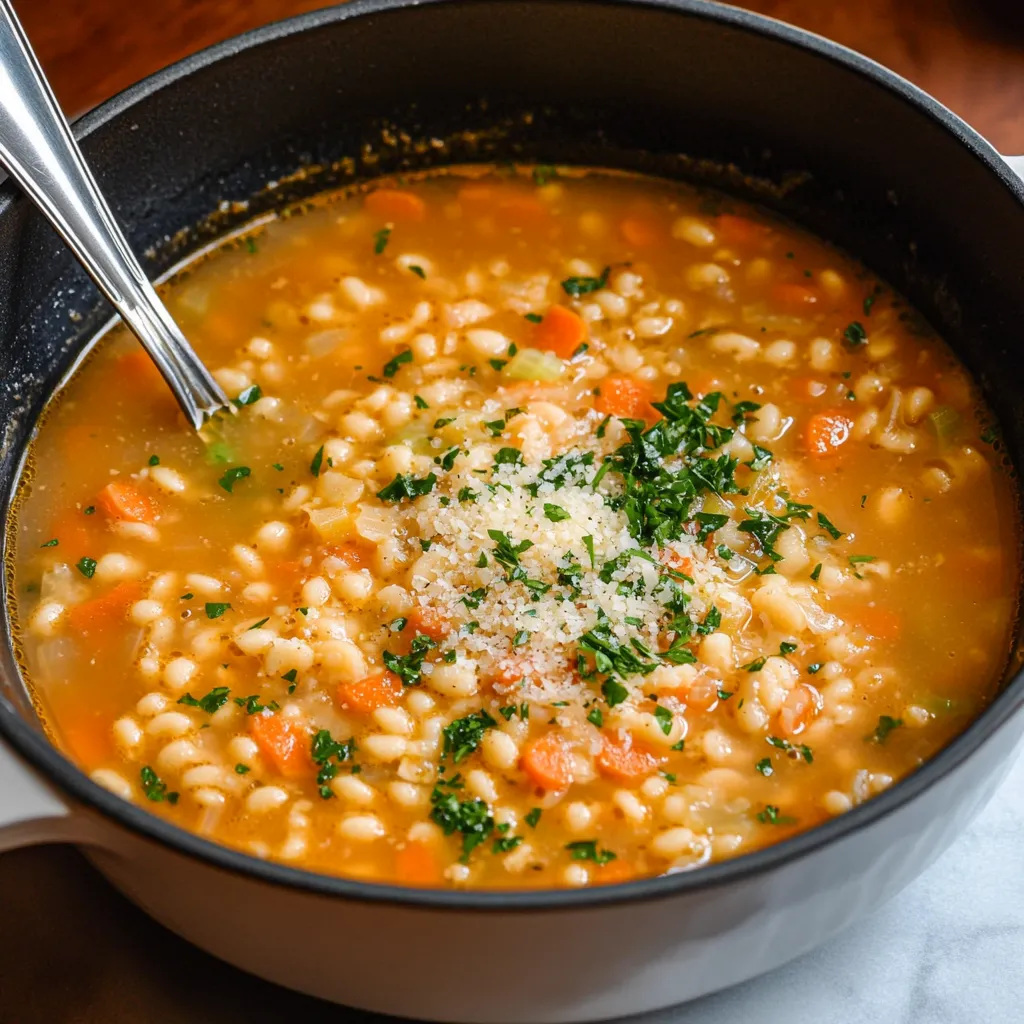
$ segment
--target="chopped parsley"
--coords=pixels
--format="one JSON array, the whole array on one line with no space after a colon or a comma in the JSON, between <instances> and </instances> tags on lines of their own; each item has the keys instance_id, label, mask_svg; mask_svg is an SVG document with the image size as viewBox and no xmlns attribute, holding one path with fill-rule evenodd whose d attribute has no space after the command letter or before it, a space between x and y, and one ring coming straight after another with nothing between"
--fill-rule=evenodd
<instances>
[{"instance_id":1,"label":"chopped parsley","mask_svg":"<svg viewBox=\"0 0 1024 1024\"><path fill-rule=\"evenodd\" d=\"M878 725L867 738L870 741L879 744L884 744L892 731L903 726L904 724L903 720L886 715L879 716Z\"/></svg>"},{"instance_id":2,"label":"chopped parsley","mask_svg":"<svg viewBox=\"0 0 1024 1024\"><path fill-rule=\"evenodd\" d=\"M148 766L142 766L140 773L140 779L144 795L152 802L166 802L174 806L178 801L180 795L176 792L168 792L166 783L163 782L152 768Z\"/></svg>"},{"instance_id":3,"label":"chopped parsley","mask_svg":"<svg viewBox=\"0 0 1024 1024\"><path fill-rule=\"evenodd\" d=\"M386 668L400 678L404 686L410 686L418 684L421 678L423 663L428 652L437 646L436 642L430 637L424 634L417 634L410 645L410 652L406 655L400 656L386 650L382 653L382 659Z\"/></svg>"},{"instance_id":4,"label":"chopped parsley","mask_svg":"<svg viewBox=\"0 0 1024 1024\"><path fill-rule=\"evenodd\" d=\"M243 697L236 697L232 698L233 702L244 709L247 715L259 714L266 710L277 712L280 708L276 701L272 701L265 705L261 703L261 699L259 695L255 694Z\"/></svg>"},{"instance_id":5,"label":"chopped parsley","mask_svg":"<svg viewBox=\"0 0 1024 1024\"><path fill-rule=\"evenodd\" d=\"M805 744L793 744L786 739L774 736L767 736L767 742L778 749L788 752L793 751L799 754L807 764L812 764L814 759L812 750Z\"/></svg>"},{"instance_id":6,"label":"chopped parsley","mask_svg":"<svg viewBox=\"0 0 1024 1024\"><path fill-rule=\"evenodd\" d=\"M436 785L431 795L432 811L430 817L443 831L445 835L462 834L462 855L460 859L465 864L474 849L487 840L494 830L494 820L486 803L478 798L460 801L456 793L449 788L447 791Z\"/></svg>"},{"instance_id":7,"label":"chopped parsley","mask_svg":"<svg viewBox=\"0 0 1024 1024\"><path fill-rule=\"evenodd\" d=\"M789 825L796 824L797 819L790 816L782 815L778 807L774 805L766 805L764 809L757 814L757 820L763 824L780 825Z\"/></svg>"},{"instance_id":8,"label":"chopped parsley","mask_svg":"<svg viewBox=\"0 0 1024 1024\"><path fill-rule=\"evenodd\" d=\"M771 776L774 772L773 766L770 758L766 757L755 763L755 770L759 772L762 776L767 777Z\"/></svg>"},{"instance_id":9,"label":"chopped parsley","mask_svg":"<svg viewBox=\"0 0 1024 1024\"><path fill-rule=\"evenodd\" d=\"M97 565L97 561L84 555L75 565L78 570L85 578L92 578L95 573Z\"/></svg>"},{"instance_id":10,"label":"chopped parsley","mask_svg":"<svg viewBox=\"0 0 1024 1024\"><path fill-rule=\"evenodd\" d=\"M486 710L482 709L478 712L472 713L452 722L442 730L444 739L443 756L450 756L454 763L459 763L476 750L487 730L496 726L497 722Z\"/></svg>"},{"instance_id":11,"label":"chopped parsley","mask_svg":"<svg viewBox=\"0 0 1024 1024\"><path fill-rule=\"evenodd\" d=\"M653 714L656 721L663 734L667 736L671 733L673 727L674 721L673 715L669 709L660 704L656 704Z\"/></svg>"},{"instance_id":12,"label":"chopped parsley","mask_svg":"<svg viewBox=\"0 0 1024 1024\"><path fill-rule=\"evenodd\" d=\"M572 860L591 861L599 865L603 865L618 858L615 853L606 849L598 849L597 840L579 840L566 844L565 849L569 851Z\"/></svg>"},{"instance_id":13,"label":"chopped parsley","mask_svg":"<svg viewBox=\"0 0 1024 1024\"><path fill-rule=\"evenodd\" d=\"M413 361L413 355L411 350L406 349L395 356L384 365L382 372L385 378L393 378L396 374L401 365L409 363Z\"/></svg>"},{"instance_id":14,"label":"chopped parsley","mask_svg":"<svg viewBox=\"0 0 1024 1024\"><path fill-rule=\"evenodd\" d=\"M838 540L843 536L843 532L838 529L820 510L817 514L817 524L829 534L833 540Z\"/></svg>"},{"instance_id":15,"label":"chopped parsley","mask_svg":"<svg viewBox=\"0 0 1024 1024\"><path fill-rule=\"evenodd\" d=\"M321 799L331 799L334 795L329 784L336 776L340 765L351 758L358 748L354 739L341 742L335 741L328 729L319 729L312 738L311 749L312 760L319 766L316 781Z\"/></svg>"},{"instance_id":16,"label":"chopped parsley","mask_svg":"<svg viewBox=\"0 0 1024 1024\"><path fill-rule=\"evenodd\" d=\"M322 444L315 454L310 465L310 472L315 477L319 477L322 468L324 457L324 447Z\"/></svg>"},{"instance_id":17,"label":"chopped parsley","mask_svg":"<svg viewBox=\"0 0 1024 1024\"><path fill-rule=\"evenodd\" d=\"M378 255L382 254L388 245L392 229L389 227L384 227L374 233L374 253Z\"/></svg>"},{"instance_id":18,"label":"chopped parsley","mask_svg":"<svg viewBox=\"0 0 1024 1024\"><path fill-rule=\"evenodd\" d=\"M220 617L231 608L231 604L223 602L205 602L205 614L210 619L216 619Z\"/></svg>"},{"instance_id":19,"label":"chopped parsley","mask_svg":"<svg viewBox=\"0 0 1024 1024\"><path fill-rule=\"evenodd\" d=\"M392 482L377 492L377 497L383 501L396 503L405 500L413 500L432 491L437 479L436 475L432 472L423 478L417 478L410 474L397 474Z\"/></svg>"},{"instance_id":20,"label":"chopped parsley","mask_svg":"<svg viewBox=\"0 0 1024 1024\"><path fill-rule=\"evenodd\" d=\"M259 400L262 396L262 392L259 385L253 384L243 390L235 401L235 405L240 408L253 404Z\"/></svg>"},{"instance_id":21,"label":"chopped parsley","mask_svg":"<svg viewBox=\"0 0 1024 1024\"><path fill-rule=\"evenodd\" d=\"M422 266L416 265L409 265L408 270L417 276L422 279L426 279L426 273Z\"/></svg>"},{"instance_id":22,"label":"chopped parsley","mask_svg":"<svg viewBox=\"0 0 1024 1024\"><path fill-rule=\"evenodd\" d=\"M610 267L605 267L600 277L586 276L572 276L562 281L561 286L564 292L572 298L579 298L584 295L597 291L605 287L610 273Z\"/></svg>"},{"instance_id":23,"label":"chopped parsley","mask_svg":"<svg viewBox=\"0 0 1024 1024\"><path fill-rule=\"evenodd\" d=\"M243 775L247 774L251 770L249 766L242 763L237 763L234 767L235 773L239 775Z\"/></svg>"},{"instance_id":24,"label":"chopped parsley","mask_svg":"<svg viewBox=\"0 0 1024 1024\"><path fill-rule=\"evenodd\" d=\"M534 313L528 313L523 316L527 321L534 324L538 324L542 322L544 316Z\"/></svg>"},{"instance_id":25,"label":"chopped parsley","mask_svg":"<svg viewBox=\"0 0 1024 1024\"><path fill-rule=\"evenodd\" d=\"M187 692L177 700L177 704L196 707L208 714L213 714L226 704L230 691L229 687L222 686L213 688L204 696L197 699Z\"/></svg>"},{"instance_id":26,"label":"chopped parsley","mask_svg":"<svg viewBox=\"0 0 1024 1024\"><path fill-rule=\"evenodd\" d=\"M570 515L563 507L550 503L546 503L543 505L545 517L552 522L558 522L570 519Z\"/></svg>"},{"instance_id":27,"label":"chopped parsley","mask_svg":"<svg viewBox=\"0 0 1024 1024\"><path fill-rule=\"evenodd\" d=\"M746 664L741 666L741 670L752 672L760 671L764 666L766 662L766 657L762 656Z\"/></svg>"},{"instance_id":28,"label":"chopped parsley","mask_svg":"<svg viewBox=\"0 0 1024 1024\"><path fill-rule=\"evenodd\" d=\"M246 466L236 466L227 469L223 475L218 481L220 487L229 493L233 493L233 488L235 484L251 475L251 469Z\"/></svg>"},{"instance_id":29,"label":"chopped parsley","mask_svg":"<svg viewBox=\"0 0 1024 1024\"><path fill-rule=\"evenodd\" d=\"M863 325L858 321L852 321L844 330L842 336L846 343L855 348L867 343L867 333Z\"/></svg>"},{"instance_id":30,"label":"chopped parsley","mask_svg":"<svg viewBox=\"0 0 1024 1024\"><path fill-rule=\"evenodd\" d=\"M538 807L535 807L524 816L524 821L532 828L536 828L537 825L542 815L542 809Z\"/></svg>"},{"instance_id":31,"label":"chopped parsley","mask_svg":"<svg viewBox=\"0 0 1024 1024\"><path fill-rule=\"evenodd\" d=\"M47 548L54 547L58 546L59 542L58 538L53 538L44 543L39 546L42 548Z\"/></svg>"}]
</instances>

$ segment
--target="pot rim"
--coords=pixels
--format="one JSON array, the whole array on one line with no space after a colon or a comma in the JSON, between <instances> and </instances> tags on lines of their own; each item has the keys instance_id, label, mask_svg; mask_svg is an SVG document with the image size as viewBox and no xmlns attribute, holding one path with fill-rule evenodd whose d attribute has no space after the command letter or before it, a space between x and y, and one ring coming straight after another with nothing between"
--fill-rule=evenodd
<instances>
[{"instance_id":1,"label":"pot rim","mask_svg":"<svg viewBox=\"0 0 1024 1024\"><path fill-rule=\"evenodd\" d=\"M833 819L767 847L698 869L608 886L579 889L509 890L432 890L361 881L313 872L258 858L201 837L112 794L89 779L0 695L0 737L65 794L128 830L186 856L257 881L321 896L418 908L511 913L593 908L654 900L710 890L771 871L872 826L914 800L965 761L1024 706L1024 674L1018 669L984 711L934 757L885 792ZM648 8L718 23L741 32L758 35L836 63L884 88L938 123L988 169L1024 206L1024 184L989 143L946 107L907 80L874 61L832 41L765 16L703 0L587 0L592 5ZM503 0L350 0L342 5L315 11L261 26L199 51L139 81L76 120L75 135L81 140L116 118L129 116L137 102L208 66L242 52L330 24L370 16L386 16L415 6L501 4Z\"/></svg>"}]
</instances>

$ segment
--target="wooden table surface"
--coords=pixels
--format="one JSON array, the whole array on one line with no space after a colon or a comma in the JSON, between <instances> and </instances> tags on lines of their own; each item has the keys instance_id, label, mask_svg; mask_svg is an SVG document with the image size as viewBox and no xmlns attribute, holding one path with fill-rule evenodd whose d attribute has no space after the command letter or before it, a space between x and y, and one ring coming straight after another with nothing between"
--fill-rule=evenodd
<instances>
[{"instance_id":1,"label":"wooden table surface","mask_svg":"<svg viewBox=\"0 0 1024 1024\"><path fill-rule=\"evenodd\" d=\"M160 929L109 889L76 851L43 847L0 857L0 1022L15 1024L166 1024L280 1021L371 1021L364 1015L340 1012L315 1001L298 997L217 963ZM920 85L958 113L1006 153L1024 153L1024 5L1015 0L750 0L742 5L830 37L885 64ZM14 0L65 109L78 114L149 73L197 49L260 24L325 5L316 0Z\"/></svg>"}]
</instances>

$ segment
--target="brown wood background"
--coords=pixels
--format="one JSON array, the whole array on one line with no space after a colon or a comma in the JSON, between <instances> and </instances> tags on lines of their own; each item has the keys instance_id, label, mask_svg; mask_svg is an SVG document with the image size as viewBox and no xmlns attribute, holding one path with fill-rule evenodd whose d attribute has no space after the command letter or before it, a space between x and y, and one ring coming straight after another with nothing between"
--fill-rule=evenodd
<instances>
[{"instance_id":1,"label":"brown wood background","mask_svg":"<svg viewBox=\"0 0 1024 1024\"><path fill-rule=\"evenodd\" d=\"M322 1024L386 1022L291 994L216 962L163 930L111 890L72 848L40 848L0 857L0 1023L25 1024L252 1024L287 1021ZM1024 153L1024 0L749 0L739 4L833 38L885 64L914 81L959 113L1006 153ZM154 70L209 44L260 24L324 5L318 0L13 0L68 113L80 113ZM772 1007L765 1007L764 1021L775 1020Z\"/></svg>"},{"instance_id":2,"label":"brown wood background","mask_svg":"<svg viewBox=\"0 0 1024 1024\"><path fill-rule=\"evenodd\" d=\"M1024 4L1019 0L743 0L737 4L825 35L856 49L911 79L956 111L1005 152L1024 152ZM15 0L15 5L68 112L83 111L158 68L207 45L260 24L324 6L323 0Z\"/></svg>"}]
</instances>

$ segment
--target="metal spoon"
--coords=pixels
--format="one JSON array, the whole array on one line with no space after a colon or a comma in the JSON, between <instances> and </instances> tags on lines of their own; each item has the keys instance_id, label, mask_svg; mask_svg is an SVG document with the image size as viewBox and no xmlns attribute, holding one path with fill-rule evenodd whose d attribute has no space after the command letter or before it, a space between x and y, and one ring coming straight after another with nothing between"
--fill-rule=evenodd
<instances>
[{"instance_id":1,"label":"metal spoon","mask_svg":"<svg viewBox=\"0 0 1024 1024\"><path fill-rule=\"evenodd\" d=\"M196 431L216 412L231 408L229 400L197 356L153 289L121 232L88 167L9 1L0 0L0 162L48 219L152 358Z\"/></svg>"}]
</instances>

